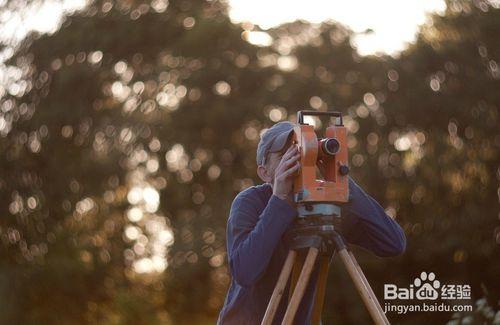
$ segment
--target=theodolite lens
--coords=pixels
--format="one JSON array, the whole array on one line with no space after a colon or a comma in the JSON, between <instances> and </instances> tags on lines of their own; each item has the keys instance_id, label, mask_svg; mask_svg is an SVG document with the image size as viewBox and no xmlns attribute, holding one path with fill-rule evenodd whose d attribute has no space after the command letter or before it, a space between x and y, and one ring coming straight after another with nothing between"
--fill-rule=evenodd
<instances>
[{"instance_id":1,"label":"theodolite lens","mask_svg":"<svg viewBox=\"0 0 500 325\"><path fill-rule=\"evenodd\" d=\"M338 140L334 138L327 138L322 141L322 149L325 154L332 156L338 153L340 149L340 144Z\"/></svg>"}]
</instances>

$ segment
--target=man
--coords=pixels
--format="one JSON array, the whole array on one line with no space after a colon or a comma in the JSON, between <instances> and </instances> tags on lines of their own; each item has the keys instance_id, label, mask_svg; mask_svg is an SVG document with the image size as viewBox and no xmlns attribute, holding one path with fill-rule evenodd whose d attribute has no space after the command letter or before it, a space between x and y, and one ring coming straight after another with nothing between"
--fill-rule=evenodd
<instances>
[{"instance_id":1,"label":"man","mask_svg":"<svg viewBox=\"0 0 500 325\"><path fill-rule=\"evenodd\" d=\"M282 238L297 214L292 198L292 189L293 177L300 168L300 154L296 145L291 145L290 137L294 126L291 122L281 122L274 125L264 133L258 145L257 154L257 172L264 184L251 187L239 193L232 203L227 228L227 253L232 280L223 308L220 313L218 324L224 325L260 324L289 250ZM400 226L384 212L383 208L349 177L349 202L341 205L342 225L342 234L347 242L361 246L380 256L395 256L403 253L406 246L406 238ZM314 300L315 286L319 269L317 263L294 320L294 324L310 324ZM282 299L274 318L274 323L280 324L286 310L287 299ZM288 297L289 281L283 297Z\"/></svg>"}]
</instances>

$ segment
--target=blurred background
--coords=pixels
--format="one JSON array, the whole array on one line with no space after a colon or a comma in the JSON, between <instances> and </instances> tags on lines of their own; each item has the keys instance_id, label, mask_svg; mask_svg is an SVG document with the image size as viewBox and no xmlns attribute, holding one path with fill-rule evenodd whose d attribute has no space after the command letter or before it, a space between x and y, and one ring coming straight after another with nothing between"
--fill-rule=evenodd
<instances>
[{"instance_id":1,"label":"blurred background","mask_svg":"<svg viewBox=\"0 0 500 325\"><path fill-rule=\"evenodd\" d=\"M441 282L471 284L474 312L455 314L445 312L389 314L390 321L401 324L492 323L500 301L500 196L499 133L500 79L500 2L483 0L413 1L373 1L327 2L159 0L96 0L92 2L53 0L0 0L0 324L215 324L229 284L224 232L230 205L237 192L260 182L256 174L255 151L261 132L280 120L296 121L296 111L304 108L342 111L349 131L350 164L353 178L378 200L405 230L409 245L403 257L380 259L360 249L355 252L378 297L382 299L385 282L407 287L421 271L434 272ZM357 324L371 321L341 262L331 268L323 319L325 324ZM311 118L319 133L326 121Z\"/></svg>"}]
</instances>

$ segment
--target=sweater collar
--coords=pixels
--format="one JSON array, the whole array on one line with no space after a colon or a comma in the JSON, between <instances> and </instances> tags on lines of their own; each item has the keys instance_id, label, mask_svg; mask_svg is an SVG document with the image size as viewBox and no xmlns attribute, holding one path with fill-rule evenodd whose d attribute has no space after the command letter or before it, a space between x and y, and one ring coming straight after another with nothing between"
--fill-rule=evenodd
<instances>
[{"instance_id":1,"label":"sweater collar","mask_svg":"<svg viewBox=\"0 0 500 325\"><path fill-rule=\"evenodd\" d=\"M268 183L264 183L259 185L260 188L262 193L268 198L272 195L272 186Z\"/></svg>"}]
</instances>

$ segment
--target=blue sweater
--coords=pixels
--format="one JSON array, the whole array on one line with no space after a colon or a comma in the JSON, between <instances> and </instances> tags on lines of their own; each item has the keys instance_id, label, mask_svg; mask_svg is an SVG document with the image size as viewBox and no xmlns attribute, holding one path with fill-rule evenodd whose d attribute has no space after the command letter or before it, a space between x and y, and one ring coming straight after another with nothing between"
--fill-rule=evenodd
<instances>
[{"instance_id":1,"label":"blue sweater","mask_svg":"<svg viewBox=\"0 0 500 325\"><path fill-rule=\"evenodd\" d=\"M218 325L231 325L260 324L289 250L282 237L297 214L296 209L287 202L272 194L272 187L267 183L248 188L237 195L232 204L227 226L227 250L231 280L231 284L218 320ZM371 197L362 190L353 180L349 177L349 202L341 205L343 236L347 242L361 246L382 257L401 255L406 247L406 239L403 231L399 225L385 213L384 209ZM294 324L310 324L314 300L315 287L319 269L317 262L300 306L295 317ZM280 324L286 310L289 284L289 280L282 299L274 318L274 323Z\"/></svg>"}]
</instances>

